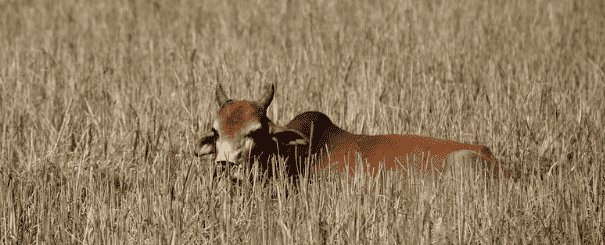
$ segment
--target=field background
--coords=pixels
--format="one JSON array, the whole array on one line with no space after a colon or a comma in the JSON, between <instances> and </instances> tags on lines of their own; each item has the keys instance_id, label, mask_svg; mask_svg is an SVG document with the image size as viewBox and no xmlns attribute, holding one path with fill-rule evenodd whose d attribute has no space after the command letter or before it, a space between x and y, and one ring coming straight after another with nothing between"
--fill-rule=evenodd
<instances>
[{"instance_id":1,"label":"field background","mask_svg":"<svg viewBox=\"0 0 605 245\"><path fill-rule=\"evenodd\" d=\"M0 243L93 244L219 244L380 244L476 243L601 244L605 243L604 186L605 40L605 1L601 1L397 0L374 1L194 0L171 1L113 0L90 1L0 1L0 238ZM370 134L415 134L489 146L506 167L523 172L521 180L487 179L471 172L466 178L429 180L414 177L404 180L394 171L373 181L360 173L353 178L333 173L312 176L318 180L302 183L299 194L283 195L292 184L281 181L237 187L223 181L210 181L209 159L200 159L184 153L193 151L198 135L208 131L217 109L213 87L218 81L232 98L257 99L265 84L276 83L276 95L267 115L282 126L297 114L311 109L325 112L336 124L351 132Z\"/></svg>"}]
</instances>

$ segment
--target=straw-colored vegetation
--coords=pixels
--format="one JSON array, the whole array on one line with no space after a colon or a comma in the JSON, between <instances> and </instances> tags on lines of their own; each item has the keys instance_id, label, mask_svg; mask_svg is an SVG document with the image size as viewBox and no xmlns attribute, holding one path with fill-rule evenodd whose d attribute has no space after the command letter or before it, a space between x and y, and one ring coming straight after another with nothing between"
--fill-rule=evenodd
<instances>
[{"instance_id":1,"label":"straw-colored vegetation","mask_svg":"<svg viewBox=\"0 0 605 245\"><path fill-rule=\"evenodd\" d=\"M604 146L603 115L605 111L605 10L604 1L480 1L397 0L375 1L249 1L221 0L145 1L139 0L65 1L0 1L0 213L0 244L44 244L219 244L380 244L479 243L520 244L603 243L605 234L604 195ZM264 84L276 83L276 96L267 114L281 126L302 111L317 110L326 113L336 124L351 132L370 134L415 134L488 145L506 167L521 171L521 180L489 179L472 172L462 179L442 178L430 179L412 175L406 181L396 172L389 172L373 180L366 175L319 173L301 179L296 192L283 180L237 186L211 178L209 159L190 156L197 137L208 130L217 110L213 86L219 81L233 98L257 99Z\"/></svg>"}]
</instances>

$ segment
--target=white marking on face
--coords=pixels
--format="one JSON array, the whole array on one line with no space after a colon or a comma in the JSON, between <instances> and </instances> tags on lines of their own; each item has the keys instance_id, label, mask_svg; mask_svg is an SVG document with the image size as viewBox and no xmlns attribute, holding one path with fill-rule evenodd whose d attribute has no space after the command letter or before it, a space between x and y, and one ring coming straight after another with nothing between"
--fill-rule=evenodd
<instances>
[{"instance_id":1,"label":"white marking on face","mask_svg":"<svg viewBox=\"0 0 605 245\"><path fill-rule=\"evenodd\" d=\"M241 151L238 146L234 145L234 140L227 140L219 139L216 143L217 153L216 158L216 162L226 161L230 163L237 163L238 157L238 156Z\"/></svg>"},{"instance_id":2,"label":"white marking on face","mask_svg":"<svg viewBox=\"0 0 605 245\"><path fill-rule=\"evenodd\" d=\"M262 128L262 124L259 122L252 122L245 124L237 133L230 135L225 135L221 125L223 124L220 120L216 120L213 129L217 133L216 146L216 158L215 162L218 163L225 161L231 164L239 165L249 157L251 151L256 145L254 140L251 135Z\"/></svg>"}]
</instances>

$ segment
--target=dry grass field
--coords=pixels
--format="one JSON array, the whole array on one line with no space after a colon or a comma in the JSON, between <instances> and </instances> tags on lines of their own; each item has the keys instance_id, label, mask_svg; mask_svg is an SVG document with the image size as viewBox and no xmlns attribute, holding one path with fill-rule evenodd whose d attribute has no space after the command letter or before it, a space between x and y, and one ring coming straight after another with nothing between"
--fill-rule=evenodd
<instances>
[{"instance_id":1,"label":"dry grass field","mask_svg":"<svg viewBox=\"0 0 605 245\"><path fill-rule=\"evenodd\" d=\"M604 0L458 1L429 0L339 1L131 0L72 1L0 0L0 237L1 244L474 244L603 244L605 240L604 188L605 38L605 4ZM236 185L222 179L212 180L210 159L191 156L199 135L209 130L217 109L214 94L214 84L221 83L231 98L257 99L265 84L276 83L276 94L267 116L282 126L299 113L313 109L326 113L338 126L357 134L415 134L489 146L503 166L521 172L520 179L490 178L469 170L463 178L426 178L412 174L406 180L396 171L383 173L374 178L367 174L351 175L325 172L302 176L297 186L280 178Z\"/></svg>"}]
</instances>

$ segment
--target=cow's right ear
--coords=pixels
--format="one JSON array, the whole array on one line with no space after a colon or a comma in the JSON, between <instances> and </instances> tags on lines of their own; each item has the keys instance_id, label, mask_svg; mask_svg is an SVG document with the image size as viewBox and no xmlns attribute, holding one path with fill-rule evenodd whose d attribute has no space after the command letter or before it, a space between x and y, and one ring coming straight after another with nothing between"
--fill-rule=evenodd
<instances>
[{"instance_id":1,"label":"cow's right ear","mask_svg":"<svg viewBox=\"0 0 605 245\"><path fill-rule=\"evenodd\" d=\"M303 134L296 130L290 129L285 128L272 125L270 129L270 134L275 141L285 143L283 144L292 145L306 145L309 141L307 137Z\"/></svg>"},{"instance_id":2,"label":"cow's right ear","mask_svg":"<svg viewBox=\"0 0 605 245\"><path fill-rule=\"evenodd\" d=\"M200 157L206 155L215 153L215 144L216 136L213 132L209 132L211 133L204 134L200 140L196 150L195 156Z\"/></svg>"}]
</instances>

